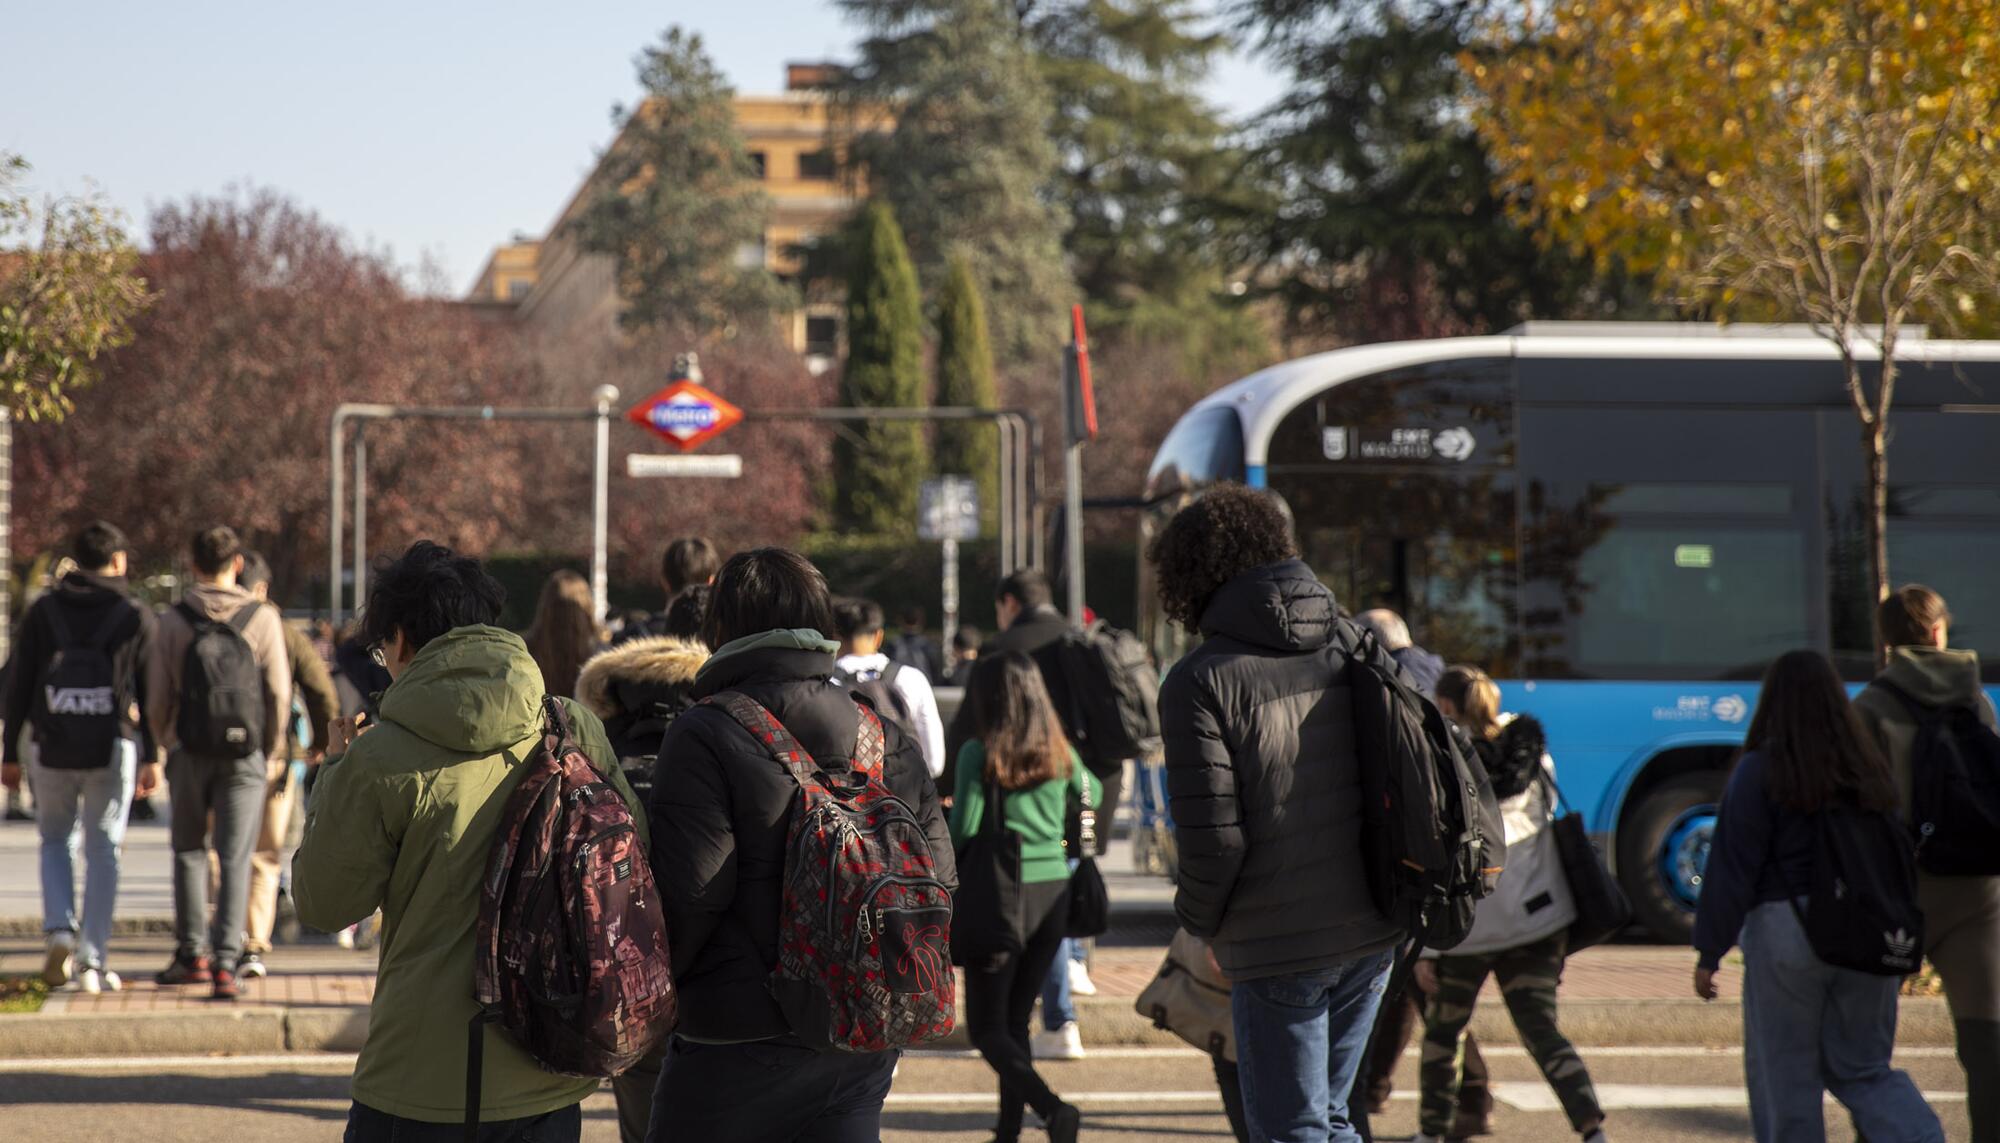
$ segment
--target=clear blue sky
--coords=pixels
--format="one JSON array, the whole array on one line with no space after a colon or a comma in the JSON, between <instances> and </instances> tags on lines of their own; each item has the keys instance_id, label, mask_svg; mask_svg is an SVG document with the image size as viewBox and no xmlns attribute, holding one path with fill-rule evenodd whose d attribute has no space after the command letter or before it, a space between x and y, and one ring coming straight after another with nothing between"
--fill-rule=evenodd
<instances>
[{"instance_id":1,"label":"clear blue sky","mask_svg":"<svg viewBox=\"0 0 2000 1143\"><path fill-rule=\"evenodd\" d=\"M141 233L150 206L249 184L282 190L407 268L433 262L453 293L468 287L491 248L518 231L537 235L547 227L611 135L610 107L637 94L630 60L640 47L676 20L698 31L740 92L780 90L785 61L847 57L855 35L829 0L735 0L722 4L641 4L615 0L564 5L449 0L357 0L329 6L202 0L181 4L113 0L101 4L17 4L3 20L6 66L0 69L0 147L32 162L31 190L71 194L95 184ZM1280 82L1251 60L1231 59L1214 78L1212 97L1233 113L1248 113L1275 97Z\"/></svg>"}]
</instances>

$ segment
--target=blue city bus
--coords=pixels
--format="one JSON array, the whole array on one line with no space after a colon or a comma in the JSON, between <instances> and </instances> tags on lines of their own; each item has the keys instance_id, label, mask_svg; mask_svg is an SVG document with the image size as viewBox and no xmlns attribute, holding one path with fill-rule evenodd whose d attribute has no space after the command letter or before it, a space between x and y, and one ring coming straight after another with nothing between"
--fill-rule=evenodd
<instances>
[{"instance_id":1,"label":"blue city bus","mask_svg":"<svg viewBox=\"0 0 2000 1143\"><path fill-rule=\"evenodd\" d=\"M1533 713L1545 723L1565 794L1603 844L1644 925L1664 939L1686 939L1722 785L1756 704L1761 673L1777 653L1803 646L1827 651L1856 686L1868 677L1874 655L1860 430L1833 347L1803 328L1533 322L1508 334L1352 347L1275 365L1219 390L1189 410L1162 443L1148 477L1148 535L1206 484L1237 480L1279 493L1294 515L1304 557L1350 612L1385 605L1405 615L1418 642L1452 662L1477 664L1501 681L1507 710ZM1889 439L1889 562L1895 581L1928 583L1949 600L1956 646L2000 643L2000 343L1918 339L1904 342ZM1168 664L1187 646L1142 583L1144 635ZM1986 682L2000 684L2000 661L1988 660Z\"/></svg>"}]
</instances>

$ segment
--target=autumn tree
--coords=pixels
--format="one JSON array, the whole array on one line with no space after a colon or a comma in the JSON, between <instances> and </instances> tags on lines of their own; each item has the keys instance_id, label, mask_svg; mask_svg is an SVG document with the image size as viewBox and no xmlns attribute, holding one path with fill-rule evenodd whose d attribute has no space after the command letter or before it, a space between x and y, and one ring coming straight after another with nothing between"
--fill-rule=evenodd
<instances>
[{"instance_id":1,"label":"autumn tree","mask_svg":"<svg viewBox=\"0 0 2000 1143\"><path fill-rule=\"evenodd\" d=\"M936 404L942 407L996 408L996 394L993 360L988 336L985 308L970 261L962 256L953 259L939 300L937 322ZM937 425L936 456L939 472L969 475L978 483L983 528L998 517L997 430L993 423L976 421L946 422Z\"/></svg>"},{"instance_id":2,"label":"autumn tree","mask_svg":"<svg viewBox=\"0 0 2000 1143\"><path fill-rule=\"evenodd\" d=\"M841 5L867 32L841 96L858 116L882 109L895 117L891 130L859 135L855 147L871 193L893 207L922 281L943 282L948 261L956 251L968 254L989 305L995 353L1008 366L1031 362L1052 369L1062 338L1062 317L1074 289L1063 257L1064 211L1050 194L1057 175L1057 153L1049 137L1051 98L1010 3L1005 0L841 0Z\"/></svg>"},{"instance_id":3,"label":"autumn tree","mask_svg":"<svg viewBox=\"0 0 2000 1143\"><path fill-rule=\"evenodd\" d=\"M1874 598L1889 591L1886 443L1903 342L1915 322L1952 328L1994 306L2000 199L1993 154L2000 143L2000 9L1984 0L1863 1L1834 5L1804 0L1541 0L1500 34L1520 44L1501 61L1474 69L1496 112L1486 126L1504 186L1519 189L1520 214L1572 249L1653 272L1672 298L1722 315L1807 322L1836 349L1857 421L1867 476L1866 530Z\"/></svg>"},{"instance_id":4,"label":"autumn tree","mask_svg":"<svg viewBox=\"0 0 2000 1143\"><path fill-rule=\"evenodd\" d=\"M273 193L253 192L238 197L192 200L156 210L140 269L157 292L154 304L135 321L133 342L103 358L104 383L73 393L74 411L63 424L23 424L17 433L17 482L36 493L20 502L16 533L24 551L53 549L78 525L97 516L117 522L133 539L135 573L174 568L197 527L230 523L271 560L277 597L301 603L326 562L327 426L340 401L452 404L505 403L528 379L504 329L480 323L453 304L410 297L394 265L355 248L338 230ZM373 550L383 551L422 535L475 550L532 545L539 518L521 507L538 481L538 454L516 446L505 427L432 423L384 423L369 427Z\"/></svg>"},{"instance_id":5,"label":"autumn tree","mask_svg":"<svg viewBox=\"0 0 2000 1143\"><path fill-rule=\"evenodd\" d=\"M614 257L618 292L626 306L621 319L628 327L669 327L702 342L765 323L787 303L786 291L764 263L764 238L769 206L735 117L732 89L705 50L700 36L675 26L636 58L638 77L645 94L638 106L613 109L621 132L603 158L589 188L589 203L572 224L582 248Z\"/></svg>"},{"instance_id":6,"label":"autumn tree","mask_svg":"<svg viewBox=\"0 0 2000 1143\"><path fill-rule=\"evenodd\" d=\"M888 204L877 199L865 206L852 223L845 243L848 253L846 317L847 352L840 385L840 404L854 408L905 408L923 405L923 335L917 278L895 216ZM907 534L914 528L919 486L927 470L922 424L915 422L870 422L850 426L837 437L834 450L836 520L845 528L865 533Z\"/></svg>"}]
</instances>

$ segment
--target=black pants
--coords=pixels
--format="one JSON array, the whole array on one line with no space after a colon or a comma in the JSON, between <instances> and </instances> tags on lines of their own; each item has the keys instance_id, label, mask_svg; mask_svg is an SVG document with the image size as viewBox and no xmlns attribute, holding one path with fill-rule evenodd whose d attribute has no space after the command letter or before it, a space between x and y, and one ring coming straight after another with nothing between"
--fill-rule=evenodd
<instances>
[{"instance_id":1,"label":"black pants","mask_svg":"<svg viewBox=\"0 0 2000 1143\"><path fill-rule=\"evenodd\" d=\"M1120 764L1110 768L1107 773L1101 774L1092 771L1102 788L1101 800L1094 808L1097 823L1096 836L1096 855L1101 857L1107 853L1123 791L1124 764Z\"/></svg>"},{"instance_id":2,"label":"black pants","mask_svg":"<svg viewBox=\"0 0 2000 1143\"><path fill-rule=\"evenodd\" d=\"M1031 1055L1029 1025L1031 1012L1067 929L1068 887L1067 880L1023 885L1024 913L1030 931L1021 953L992 969L968 968L965 977L965 1004L968 1033L974 1046L998 1075L1000 1103L996 1134L1002 1141L1018 1137L1023 1122L1023 1105L1032 1106L1046 1121L1061 1105L1061 1100L1036 1073Z\"/></svg>"},{"instance_id":3,"label":"black pants","mask_svg":"<svg viewBox=\"0 0 2000 1143\"><path fill-rule=\"evenodd\" d=\"M1237 1143L1251 1143L1240 1083L1239 1069L1235 1063L1218 1054L1212 1057L1213 1067L1225 1114Z\"/></svg>"},{"instance_id":4,"label":"black pants","mask_svg":"<svg viewBox=\"0 0 2000 1143\"><path fill-rule=\"evenodd\" d=\"M351 1107L343 1143L463 1143L464 1123L431 1123L395 1116L355 1102ZM540 1116L481 1123L478 1136L481 1143L577 1143L581 1136L581 1103Z\"/></svg>"},{"instance_id":5,"label":"black pants","mask_svg":"<svg viewBox=\"0 0 2000 1143\"><path fill-rule=\"evenodd\" d=\"M735 1143L878 1143L882 1110L899 1054L894 1051L866 1054L814 1051L790 1042L774 1041L722 1045L700 1044L675 1036L663 1062L647 1138L650 1143L703 1143L725 1140Z\"/></svg>"}]
</instances>

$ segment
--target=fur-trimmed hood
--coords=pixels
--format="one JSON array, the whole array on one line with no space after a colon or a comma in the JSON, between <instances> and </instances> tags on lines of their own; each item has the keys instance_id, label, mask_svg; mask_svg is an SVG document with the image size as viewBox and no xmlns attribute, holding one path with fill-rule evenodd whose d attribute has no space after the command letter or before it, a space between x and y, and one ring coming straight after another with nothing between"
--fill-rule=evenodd
<instances>
[{"instance_id":1,"label":"fur-trimmed hood","mask_svg":"<svg viewBox=\"0 0 2000 1143\"><path fill-rule=\"evenodd\" d=\"M577 686L576 699L601 718L608 720L621 714L638 713L656 700L654 693L687 692L710 653L707 647L697 642L662 636L632 639L592 657L581 670Z\"/></svg>"}]
</instances>

